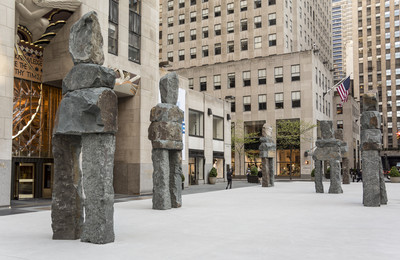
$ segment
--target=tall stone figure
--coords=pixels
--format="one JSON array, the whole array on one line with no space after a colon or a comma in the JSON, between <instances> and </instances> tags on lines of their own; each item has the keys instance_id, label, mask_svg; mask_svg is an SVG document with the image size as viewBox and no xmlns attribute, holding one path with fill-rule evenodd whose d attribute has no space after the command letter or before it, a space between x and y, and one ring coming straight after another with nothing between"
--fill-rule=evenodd
<instances>
[{"instance_id":1,"label":"tall stone figure","mask_svg":"<svg viewBox=\"0 0 400 260\"><path fill-rule=\"evenodd\" d=\"M383 173L382 161L380 155L381 145L381 133L380 129L381 123L381 118L378 109L378 103L376 93L365 93L363 96L363 111L361 117L361 139L362 161L363 196L363 205L370 207L378 207L382 204L387 204L387 196Z\"/></svg>"},{"instance_id":2,"label":"tall stone figure","mask_svg":"<svg viewBox=\"0 0 400 260\"><path fill-rule=\"evenodd\" d=\"M324 121L320 121L320 127L322 139L316 140L316 145L317 147L313 155L313 158L315 162L315 187L317 193L324 193L324 190L322 180L323 167L322 164L323 161L330 161L330 184L329 193L343 193L341 186L341 168L340 164L341 160L341 141L334 138L333 134L332 125L332 121L322 120Z\"/></svg>"},{"instance_id":3,"label":"tall stone figure","mask_svg":"<svg viewBox=\"0 0 400 260\"><path fill-rule=\"evenodd\" d=\"M345 156L348 151L348 147L346 142L343 141L344 137L343 133L343 129L337 129L335 132L335 139L339 140L341 144L340 144L342 159L342 170L343 176L342 183L345 184L350 184L349 162L349 159Z\"/></svg>"},{"instance_id":4,"label":"tall stone figure","mask_svg":"<svg viewBox=\"0 0 400 260\"><path fill-rule=\"evenodd\" d=\"M53 151L55 168L54 177L54 185L52 197L52 219L53 239L77 239L81 237L81 241L102 244L114 242L113 213L114 194L113 187L113 170L115 146L115 134L117 130L117 97L113 90L115 79L114 71L102 66L104 61L103 46L103 40L96 12L91 12L86 14L72 26L70 34L69 50L75 65L63 80L62 91L64 95L58 110L53 135Z\"/></svg>"},{"instance_id":5,"label":"tall stone figure","mask_svg":"<svg viewBox=\"0 0 400 260\"><path fill-rule=\"evenodd\" d=\"M181 153L183 148L182 135L182 123L184 115L182 110L176 105L178 97L179 81L177 74L174 72L166 75L160 79L160 85L161 102L152 108L150 116L151 123L148 132L148 137L152 144L152 158L154 171L153 174L153 209L164 210L174 208L178 208L182 206L181 185L182 164Z\"/></svg>"},{"instance_id":6,"label":"tall stone figure","mask_svg":"<svg viewBox=\"0 0 400 260\"><path fill-rule=\"evenodd\" d=\"M263 125L262 133L263 137L259 138L261 143L259 148L260 154L261 159L262 157L262 167L263 171L262 182L262 187L270 187L274 186L274 157L273 155L276 149L276 146L273 140L272 135L272 127L271 127L266 124Z\"/></svg>"}]
</instances>

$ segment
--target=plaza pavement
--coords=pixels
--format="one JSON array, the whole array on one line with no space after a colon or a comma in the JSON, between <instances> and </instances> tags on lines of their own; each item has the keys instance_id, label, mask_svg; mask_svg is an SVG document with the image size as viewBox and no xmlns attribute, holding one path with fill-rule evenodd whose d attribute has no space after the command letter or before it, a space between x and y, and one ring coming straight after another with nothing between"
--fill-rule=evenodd
<instances>
[{"instance_id":1,"label":"plaza pavement","mask_svg":"<svg viewBox=\"0 0 400 260\"><path fill-rule=\"evenodd\" d=\"M362 207L362 183L343 184L344 194L315 194L313 182L277 182L274 188L263 188L258 185L242 184L246 187L225 190L225 182L212 187L221 190L196 193L193 188L190 194L183 195L183 208L163 211L151 210L151 199L144 198L115 203L114 222L116 239L114 243L99 245L83 243L78 240L72 241L52 240L50 210L43 210L30 213L0 216L0 260L15 259L97 259L276 259L317 259L321 260L338 259L400 259L400 184L387 183L389 205L373 208ZM329 183L325 182L325 190L329 189Z\"/></svg>"}]
</instances>

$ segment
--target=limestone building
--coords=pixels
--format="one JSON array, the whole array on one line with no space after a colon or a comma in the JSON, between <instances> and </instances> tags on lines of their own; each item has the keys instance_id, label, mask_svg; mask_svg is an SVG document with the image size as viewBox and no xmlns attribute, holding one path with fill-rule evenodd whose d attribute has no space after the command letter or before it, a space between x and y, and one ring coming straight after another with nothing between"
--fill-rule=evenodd
<instances>
[{"instance_id":1,"label":"limestone building","mask_svg":"<svg viewBox=\"0 0 400 260\"><path fill-rule=\"evenodd\" d=\"M354 75L355 97L362 99L363 94L369 91L377 91L379 100L379 111L382 116L383 149L380 156L387 156L388 160L384 165L385 169L388 162L391 166L395 165L400 159L399 146L396 134L400 129L400 17L399 0L387 0L383 1L371 0L364 1L363 0L353 1L353 39L357 39L354 43Z\"/></svg>"},{"instance_id":2,"label":"limestone building","mask_svg":"<svg viewBox=\"0 0 400 260\"><path fill-rule=\"evenodd\" d=\"M333 83L332 76L331 17L331 1L287 0L283 1L267 0L237 1L203 0L162 0L160 4L160 62L168 65L170 70L177 71L180 75L189 79L189 88L197 91L210 93L216 97L230 101L233 125L237 128L243 126L246 132L257 132L261 135L262 126L267 123L275 128L277 120L287 119L300 120L315 124L320 120L331 120L333 112L332 93L324 94ZM308 177L313 167L311 158L307 152L313 149L313 144L318 136L315 128L309 137L301 139L301 143L292 154L288 149L277 149L277 163L276 167L278 176L288 177L290 168L294 177ZM246 146L247 154L240 158L237 154L232 157L232 165L235 169L235 175L245 175L244 168L239 172L238 159L246 167L253 164L260 165L261 161L256 151L256 144Z\"/></svg>"}]
</instances>

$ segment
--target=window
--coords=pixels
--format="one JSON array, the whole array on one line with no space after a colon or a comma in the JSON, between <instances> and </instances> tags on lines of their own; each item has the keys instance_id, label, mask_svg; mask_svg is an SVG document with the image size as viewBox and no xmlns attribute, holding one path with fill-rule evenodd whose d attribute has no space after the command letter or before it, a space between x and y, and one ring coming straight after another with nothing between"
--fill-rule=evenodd
<instances>
[{"instance_id":1,"label":"window","mask_svg":"<svg viewBox=\"0 0 400 260\"><path fill-rule=\"evenodd\" d=\"M173 17L168 17L167 19L167 23L168 27L172 27L173 25Z\"/></svg>"},{"instance_id":2,"label":"window","mask_svg":"<svg viewBox=\"0 0 400 260\"><path fill-rule=\"evenodd\" d=\"M209 55L209 49L207 44L206 46L202 46L202 56L204 57L208 57Z\"/></svg>"},{"instance_id":3,"label":"window","mask_svg":"<svg viewBox=\"0 0 400 260\"><path fill-rule=\"evenodd\" d=\"M230 34L228 33L233 33L234 31L234 22L232 21L230 22L228 22L227 25L227 33Z\"/></svg>"},{"instance_id":4,"label":"window","mask_svg":"<svg viewBox=\"0 0 400 260\"><path fill-rule=\"evenodd\" d=\"M184 50L180 50L178 51L179 61L183 61L185 59L184 56Z\"/></svg>"},{"instance_id":5,"label":"window","mask_svg":"<svg viewBox=\"0 0 400 260\"><path fill-rule=\"evenodd\" d=\"M339 104L337 104L336 107L336 113L339 114L343 114L343 107Z\"/></svg>"},{"instance_id":6,"label":"window","mask_svg":"<svg viewBox=\"0 0 400 260\"><path fill-rule=\"evenodd\" d=\"M207 89L207 78L205 77L200 77L200 91L206 91Z\"/></svg>"},{"instance_id":7,"label":"window","mask_svg":"<svg viewBox=\"0 0 400 260\"><path fill-rule=\"evenodd\" d=\"M228 88L235 88L235 73L229 73L227 74L228 80L227 80L228 82Z\"/></svg>"},{"instance_id":8,"label":"window","mask_svg":"<svg viewBox=\"0 0 400 260\"><path fill-rule=\"evenodd\" d=\"M343 120L337 120L337 129L343 129Z\"/></svg>"},{"instance_id":9,"label":"window","mask_svg":"<svg viewBox=\"0 0 400 260\"><path fill-rule=\"evenodd\" d=\"M266 83L266 69L259 69L258 72L258 84L261 85L265 85Z\"/></svg>"},{"instance_id":10,"label":"window","mask_svg":"<svg viewBox=\"0 0 400 260\"><path fill-rule=\"evenodd\" d=\"M182 32L179 32L178 36L179 42L184 42L185 41L184 32L185 31L180 31Z\"/></svg>"},{"instance_id":11,"label":"window","mask_svg":"<svg viewBox=\"0 0 400 260\"><path fill-rule=\"evenodd\" d=\"M221 6L215 6L214 9L214 17L218 17L221 16Z\"/></svg>"},{"instance_id":12,"label":"window","mask_svg":"<svg viewBox=\"0 0 400 260\"><path fill-rule=\"evenodd\" d=\"M196 0L190 0L190 5L196 5Z\"/></svg>"},{"instance_id":13,"label":"window","mask_svg":"<svg viewBox=\"0 0 400 260\"><path fill-rule=\"evenodd\" d=\"M193 89L194 87L194 82L193 78L190 78L188 79L189 83L189 89Z\"/></svg>"},{"instance_id":14,"label":"window","mask_svg":"<svg viewBox=\"0 0 400 260\"><path fill-rule=\"evenodd\" d=\"M190 48L190 57L191 59L195 59L197 55L197 51L196 48Z\"/></svg>"},{"instance_id":15,"label":"window","mask_svg":"<svg viewBox=\"0 0 400 260\"><path fill-rule=\"evenodd\" d=\"M241 31L247 31L248 26L247 25L247 19L242 19L240 22L241 27Z\"/></svg>"},{"instance_id":16,"label":"window","mask_svg":"<svg viewBox=\"0 0 400 260\"><path fill-rule=\"evenodd\" d=\"M174 5L173 0L170 0L170 2L169 0L167 5L168 11L169 11L173 10L173 3Z\"/></svg>"},{"instance_id":17,"label":"window","mask_svg":"<svg viewBox=\"0 0 400 260\"><path fill-rule=\"evenodd\" d=\"M114 0L109 0L109 14L108 35L108 52L115 55L118 55L118 18L119 14L118 9L118 1Z\"/></svg>"},{"instance_id":18,"label":"window","mask_svg":"<svg viewBox=\"0 0 400 260\"><path fill-rule=\"evenodd\" d=\"M229 53L233 53L234 51L234 41L228 41L227 44L227 52Z\"/></svg>"},{"instance_id":19,"label":"window","mask_svg":"<svg viewBox=\"0 0 400 260\"><path fill-rule=\"evenodd\" d=\"M195 22L196 20L196 12L194 11L195 12L191 12L190 15L190 22Z\"/></svg>"},{"instance_id":20,"label":"window","mask_svg":"<svg viewBox=\"0 0 400 260\"><path fill-rule=\"evenodd\" d=\"M215 36L221 35L221 24L218 24L214 25L214 32Z\"/></svg>"},{"instance_id":21,"label":"window","mask_svg":"<svg viewBox=\"0 0 400 260\"><path fill-rule=\"evenodd\" d=\"M179 24L181 25L185 23L185 15L184 14L180 14L178 20L179 20Z\"/></svg>"},{"instance_id":22,"label":"window","mask_svg":"<svg viewBox=\"0 0 400 260\"><path fill-rule=\"evenodd\" d=\"M167 53L167 57L168 61L173 62L173 52L172 51Z\"/></svg>"},{"instance_id":23,"label":"window","mask_svg":"<svg viewBox=\"0 0 400 260\"><path fill-rule=\"evenodd\" d=\"M241 11L247 11L247 1L245 0L241 0L240 3L240 7Z\"/></svg>"},{"instance_id":24,"label":"window","mask_svg":"<svg viewBox=\"0 0 400 260\"><path fill-rule=\"evenodd\" d=\"M202 112L191 110L189 108L189 136L194 136L203 137L203 123L204 117Z\"/></svg>"},{"instance_id":25,"label":"window","mask_svg":"<svg viewBox=\"0 0 400 260\"><path fill-rule=\"evenodd\" d=\"M300 65L292 65L291 68L291 75L292 81L299 81L300 79Z\"/></svg>"},{"instance_id":26,"label":"window","mask_svg":"<svg viewBox=\"0 0 400 260\"><path fill-rule=\"evenodd\" d=\"M179 0L179 8L184 8L185 6L185 0Z\"/></svg>"},{"instance_id":27,"label":"window","mask_svg":"<svg viewBox=\"0 0 400 260\"><path fill-rule=\"evenodd\" d=\"M141 12L140 14L141 6L141 1L130 1L129 4L129 38L128 55L128 59L133 62L140 63L140 59L141 37Z\"/></svg>"},{"instance_id":28,"label":"window","mask_svg":"<svg viewBox=\"0 0 400 260\"><path fill-rule=\"evenodd\" d=\"M254 8L256 9L257 8L261 8L261 0L254 0Z\"/></svg>"},{"instance_id":29,"label":"window","mask_svg":"<svg viewBox=\"0 0 400 260\"><path fill-rule=\"evenodd\" d=\"M202 37L204 38L208 38L208 27L203 27L202 30Z\"/></svg>"},{"instance_id":30,"label":"window","mask_svg":"<svg viewBox=\"0 0 400 260\"><path fill-rule=\"evenodd\" d=\"M220 90L221 88L221 75L214 75L214 90Z\"/></svg>"},{"instance_id":31,"label":"window","mask_svg":"<svg viewBox=\"0 0 400 260\"><path fill-rule=\"evenodd\" d=\"M271 5L275 5L276 4L276 0L268 0L268 4Z\"/></svg>"},{"instance_id":32,"label":"window","mask_svg":"<svg viewBox=\"0 0 400 260\"><path fill-rule=\"evenodd\" d=\"M190 29L190 36L191 40L196 40L196 29L192 29L191 31Z\"/></svg>"},{"instance_id":33,"label":"window","mask_svg":"<svg viewBox=\"0 0 400 260\"><path fill-rule=\"evenodd\" d=\"M167 37L167 43L168 45L173 44L173 34L168 34Z\"/></svg>"},{"instance_id":34,"label":"window","mask_svg":"<svg viewBox=\"0 0 400 260\"><path fill-rule=\"evenodd\" d=\"M254 26L255 30L257 28L261 28L262 26L262 21L261 16L257 16L255 17L254 18Z\"/></svg>"},{"instance_id":35,"label":"window","mask_svg":"<svg viewBox=\"0 0 400 260\"><path fill-rule=\"evenodd\" d=\"M276 13L272 13L268 15L269 26L277 25L276 24Z\"/></svg>"},{"instance_id":36,"label":"window","mask_svg":"<svg viewBox=\"0 0 400 260\"><path fill-rule=\"evenodd\" d=\"M249 111L251 111L251 97L249 96L244 96L243 99L243 110L244 112Z\"/></svg>"},{"instance_id":37,"label":"window","mask_svg":"<svg viewBox=\"0 0 400 260\"><path fill-rule=\"evenodd\" d=\"M244 71L243 74L243 86L246 87L251 85L251 75L250 71Z\"/></svg>"},{"instance_id":38,"label":"window","mask_svg":"<svg viewBox=\"0 0 400 260\"><path fill-rule=\"evenodd\" d=\"M254 49L257 49L262 47L262 37L260 36L258 36L254 38Z\"/></svg>"},{"instance_id":39,"label":"window","mask_svg":"<svg viewBox=\"0 0 400 260\"><path fill-rule=\"evenodd\" d=\"M276 46L276 34L270 34L269 37L269 45L270 47L275 46Z\"/></svg>"},{"instance_id":40,"label":"window","mask_svg":"<svg viewBox=\"0 0 400 260\"><path fill-rule=\"evenodd\" d=\"M297 108L301 107L300 92L301 91L292 91L291 95L292 99L292 108Z\"/></svg>"},{"instance_id":41,"label":"window","mask_svg":"<svg viewBox=\"0 0 400 260\"><path fill-rule=\"evenodd\" d=\"M259 110L266 110L267 108L266 96L265 94L263 95L259 95L258 98L258 104Z\"/></svg>"},{"instance_id":42,"label":"window","mask_svg":"<svg viewBox=\"0 0 400 260\"><path fill-rule=\"evenodd\" d=\"M241 50L244 51L248 50L248 39L242 39L241 42Z\"/></svg>"},{"instance_id":43,"label":"window","mask_svg":"<svg viewBox=\"0 0 400 260\"><path fill-rule=\"evenodd\" d=\"M227 12L228 16L229 14L233 14L234 12L234 3L228 3L227 6Z\"/></svg>"},{"instance_id":44,"label":"window","mask_svg":"<svg viewBox=\"0 0 400 260\"><path fill-rule=\"evenodd\" d=\"M231 111L233 114L236 110L236 105L234 100L232 103L231 101Z\"/></svg>"},{"instance_id":45,"label":"window","mask_svg":"<svg viewBox=\"0 0 400 260\"><path fill-rule=\"evenodd\" d=\"M224 118L222 117L213 116L213 139L219 140L223 140L224 138Z\"/></svg>"},{"instance_id":46,"label":"window","mask_svg":"<svg viewBox=\"0 0 400 260\"><path fill-rule=\"evenodd\" d=\"M221 43L216 43L214 46L214 55L220 55L221 53Z\"/></svg>"},{"instance_id":47,"label":"window","mask_svg":"<svg viewBox=\"0 0 400 260\"><path fill-rule=\"evenodd\" d=\"M283 67L275 67L274 70L275 83L279 83L283 82Z\"/></svg>"},{"instance_id":48,"label":"window","mask_svg":"<svg viewBox=\"0 0 400 260\"><path fill-rule=\"evenodd\" d=\"M283 93L275 93L275 109L282 109L284 108L283 97Z\"/></svg>"},{"instance_id":49,"label":"window","mask_svg":"<svg viewBox=\"0 0 400 260\"><path fill-rule=\"evenodd\" d=\"M203 20L208 19L208 9L203 9L202 12L202 18Z\"/></svg>"}]
</instances>

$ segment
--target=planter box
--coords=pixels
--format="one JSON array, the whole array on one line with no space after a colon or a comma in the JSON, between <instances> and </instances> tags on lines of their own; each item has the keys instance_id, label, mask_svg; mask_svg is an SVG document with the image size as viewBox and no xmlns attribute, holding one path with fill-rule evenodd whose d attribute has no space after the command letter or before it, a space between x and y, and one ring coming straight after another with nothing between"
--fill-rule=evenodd
<instances>
[{"instance_id":1,"label":"planter box","mask_svg":"<svg viewBox=\"0 0 400 260\"><path fill-rule=\"evenodd\" d=\"M216 182L217 177L209 177L209 184L215 184Z\"/></svg>"},{"instance_id":2,"label":"planter box","mask_svg":"<svg viewBox=\"0 0 400 260\"><path fill-rule=\"evenodd\" d=\"M400 183L400 177L390 177L390 181L393 183Z\"/></svg>"},{"instance_id":3,"label":"planter box","mask_svg":"<svg viewBox=\"0 0 400 260\"><path fill-rule=\"evenodd\" d=\"M259 179L258 176L256 176L248 175L247 178L249 183L259 183Z\"/></svg>"}]
</instances>

